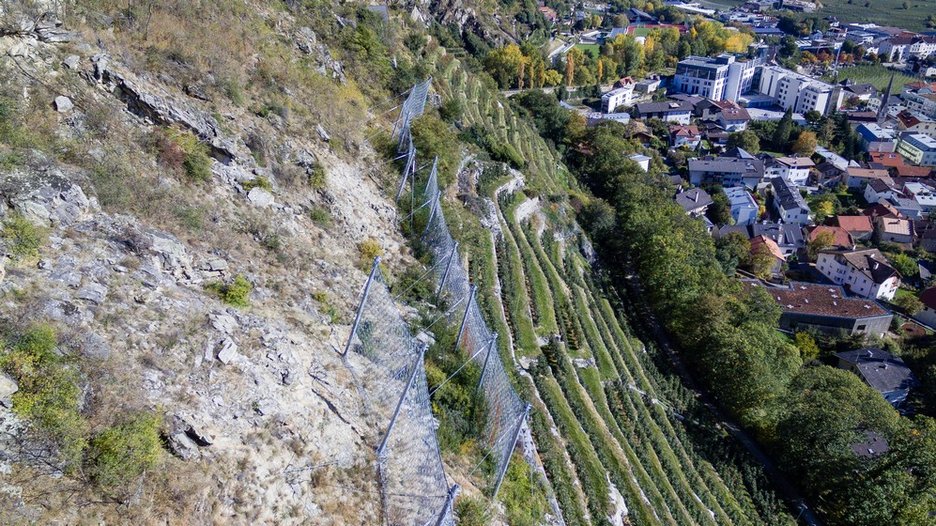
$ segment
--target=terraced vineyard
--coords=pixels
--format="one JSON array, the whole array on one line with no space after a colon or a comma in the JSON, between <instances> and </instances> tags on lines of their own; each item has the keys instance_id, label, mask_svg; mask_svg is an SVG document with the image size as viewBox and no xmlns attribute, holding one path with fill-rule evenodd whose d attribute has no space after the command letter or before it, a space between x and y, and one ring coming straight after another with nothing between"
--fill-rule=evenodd
<instances>
[{"instance_id":1,"label":"terraced vineyard","mask_svg":"<svg viewBox=\"0 0 936 526\"><path fill-rule=\"evenodd\" d=\"M515 383L535 405L531 426L536 445L568 525L599 524L622 514L630 524L705 525L791 523L776 502L756 488L764 482L756 470L747 468L693 396L654 364L653 351L632 336L629 325L603 288L599 275L583 255L584 236L574 221L566 194L575 187L557 158L532 126L518 116L508 103L460 66L451 56L439 58L433 84L444 100L454 98L464 105L463 127L477 125L518 150L527 162L524 192L492 191L485 196L494 203L500 229L482 230L468 210L454 203L446 207L455 235L466 238L462 246L470 247L470 268L488 317L501 334L500 349L506 363L516 365Z\"/></svg>"}]
</instances>

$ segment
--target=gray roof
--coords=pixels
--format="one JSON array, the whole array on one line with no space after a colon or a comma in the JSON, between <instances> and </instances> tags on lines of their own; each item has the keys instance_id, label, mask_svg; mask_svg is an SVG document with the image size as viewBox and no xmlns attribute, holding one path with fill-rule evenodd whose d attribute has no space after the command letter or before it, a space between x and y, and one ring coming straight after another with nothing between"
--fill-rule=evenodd
<instances>
[{"instance_id":1,"label":"gray roof","mask_svg":"<svg viewBox=\"0 0 936 526\"><path fill-rule=\"evenodd\" d=\"M908 390L916 384L916 380L912 372L905 364L902 359L880 348L865 348L835 354L839 359L856 366L860 375L870 386L881 393L887 393L900 390Z\"/></svg>"},{"instance_id":2,"label":"gray roof","mask_svg":"<svg viewBox=\"0 0 936 526\"><path fill-rule=\"evenodd\" d=\"M669 113L690 112L694 109L691 103L684 101L669 101L667 102L656 102L640 103L636 104L639 114Z\"/></svg>"},{"instance_id":3,"label":"gray roof","mask_svg":"<svg viewBox=\"0 0 936 526\"><path fill-rule=\"evenodd\" d=\"M780 247L784 246L801 247L805 246L802 228L800 226L787 223L781 224L769 222L762 222L753 224L748 226L752 237L763 235L772 238Z\"/></svg>"},{"instance_id":4,"label":"gray roof","mask_svg":"<svg viewBox=\"0 0 936 526\"><path fill-rule=\"evenodd\" d=\"M791 210L800 209L808 212L809 208L804 199L801 195L796 187L785 177L774 177L771 181L775 196L773 197L777 200L780 207L785 210Z\"/></svg>"},{"instance_id":5,"label":"gray roof","mask_svg":"<svg viewBox=\"0 0 936 526\"><path fill-rule=\"evenodd\" d=\"M676 203L680 205L687 212L711 205L713 201L710 195L700 188L694 188L676 194L675 199Z\"/></svg>"},{"instance_id":6,"label":"gray roof","mask_svg":"<svg viewBox=\"0 0 936 526\"><path fill-rule=\"evenodd\" d=\"M728 173L752 173L762 176L764 172L764 165L763 161L755 159L742 159L731 157L719 157L706 159L695 158L688 161L688 167L690 171L698 171Z\"/></svg>"}]
</instances>

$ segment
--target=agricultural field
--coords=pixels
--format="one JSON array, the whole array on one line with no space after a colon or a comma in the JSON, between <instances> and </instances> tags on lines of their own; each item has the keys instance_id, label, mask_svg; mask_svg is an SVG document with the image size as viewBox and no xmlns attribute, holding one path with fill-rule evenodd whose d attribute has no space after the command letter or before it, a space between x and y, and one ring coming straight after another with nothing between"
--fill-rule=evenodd
<instances>
[{"instance_id":1,"label":"agricultural field","mask_svg":"<svg viewBox=\"0 0 936 526\"><path fill-rule=\"evenodd\" d=\"M900 93L906 84L920 80L920 78L908 75L901 72L895 72L881 65L860 65L856 66L843 68L838 72L837 81L848 79L858 83L869 83L873 85L881 92L886 89L892 74L894 74L894 84L892 88L892 94ZM834 79L830 76L826 76L823 80L833 81Z\"/></svg>"},{"instance_id":2,"label":"agricultural field","mask_svg":"<svg viewBox=\"0 0 936 526\"><path fill-rule=\"evenodd\" d=\"M913 31L927 31L926 22L928 16L936 14L936 3L931 0L822 0L823 9L814 14L821 16L835 16L842 22L871 22L885 26L894 26Z\"/></svg>"},{"instance_id":3,"label":"agricultural field","mask_svg":"<svg viewBox=\"0 0 936 526\"><path fill-rule=\"evenodd\" d=\"M498 340L503 361L514 366L515 387L534 405L530 426L542 464L552 484L553 495L568 525L606 524L605 518L624 515L630 525L671 525L794 524L781 503L766 489L769 485L760 469L753 465L676 377L659 365L658 350L633 336L626 300L614 296L601 273L582 254L586 237L575 221L568 193L577 190L555 155L532 126L503 99L462 67L458 60L447 57L436 63L435 88L444 101L455 100L465 109L462 126L476 126L514 148L525 159L523 189L498 191L498 185L484 185L478 198L488 201L493 209L485 214L488 231L472 224L472 212L455 201L445 210L454 234L468 250L469 268L490 325L503 336Z\"/></svg>"}]
</instances>

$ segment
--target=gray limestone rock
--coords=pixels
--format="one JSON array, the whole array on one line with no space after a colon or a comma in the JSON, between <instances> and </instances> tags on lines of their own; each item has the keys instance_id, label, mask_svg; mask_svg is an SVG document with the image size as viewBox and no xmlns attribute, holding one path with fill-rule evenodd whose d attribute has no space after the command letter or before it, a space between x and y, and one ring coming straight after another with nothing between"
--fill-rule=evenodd
<instances>
[{"instance_id":1,"label":"gray limestone rock","mask_svg":"<svg viewBox=\"0 0 936 526\"><path fill-rule=\"evenodd\" d=\"M187 461L197 459L200 455L197 444L184 432L178 432L170 435L168 439L168 444L172 453L183 460Z\"/></svg>"},{"instance_id":2,"label":"gray limestone rock","mask_svg":"<svg viewBox=\"0 0 936 526\"><path fill-rule=\"evenodd\" d=\"M238 346L230 339L226 338L221 342L220 349L217 354L217 359L227 365L234 361L241 355L237 352Z\"/></svg>"},{"instance_id":3,"label":"gray limestone rock","mask_svg":"<svg viewBox=\"0 0 936 526\"><path fill-rule=\"evenodd\" d=\"M68 97L62 96L57 96L54 100L54 106L56 110L60 113L66 113L70 111L74 108L74 104Z\"/></svg>"},{"instance_id":4,"label":"gray limestone rock","mask_svg":"<svg viewBox=\"0 0 936 526\"><path fill-rule=\"evenodd\" d=\"M225 334L230 335L238 330L238 323L234 317L225 313L213 313L209 315L209 321L212 327Z\"/></svg>"},{"instance_id":5,"label":"gray limestone rock","mask_svg":"<svg viewBox=\"0 0 936 526\"><path fill-rule=\"evenodd\" d=\"M94 283L92 282L79 289L76 295L76 297L94 304L99 305L104 301L108 291L107 287L98 283Z\"/></svg>"},{"instance_id":6,"label":"gray limestone rock","mask_svg":"<svg viewBox=\"0 0 936 526\"><path fill-rule=\"evenodd\" d=\"M1 404L7 407L11 407L11 396L18 391L18 384L14 379L5 373L0 372L0 404Z\"/></svg>"},{"instance_id":7,"label":"gray limestone rock","mask_svg":"<svg viewBox=\"0 0 936 526\"><path fill-rule=\"evenodd\" d=\"M80 62L80 57L77 55L70 55L64 59L63 64L66 67L73 70L78 69Z\"/></svg>"},{"instance_id":8,"label":"gray limestone rock","mask_svg":"<svg viewBox=\"0 0 936 526\"><path fill-rule=\"evenodd\" d=\"M260 187L256 187L251 189L247 196L248 201L253 205L259 207L268 207L274 203L274 198L272 194Z\"/></svg>"}]
</instances>

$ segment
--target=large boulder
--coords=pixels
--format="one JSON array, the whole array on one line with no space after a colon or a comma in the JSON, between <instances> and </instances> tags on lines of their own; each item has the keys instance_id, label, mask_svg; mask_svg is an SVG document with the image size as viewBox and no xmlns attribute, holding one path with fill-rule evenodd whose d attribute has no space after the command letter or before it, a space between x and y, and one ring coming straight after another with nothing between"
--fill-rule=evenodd
<instances>
[{"instance_id":1,"label":"large boulder","mask_svg":"<svg viewBox=\"0 0 936 526\"><path fill-rule=\"evenodd\" d=\"M5 373L0 372L0 404L1 404L7 407L11 407L11 396L18 391L18 384L14 379Z\"/></svg>"}]
</instances>

